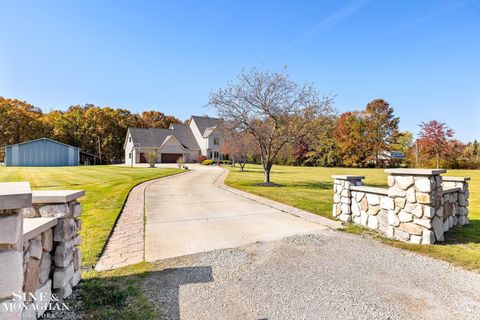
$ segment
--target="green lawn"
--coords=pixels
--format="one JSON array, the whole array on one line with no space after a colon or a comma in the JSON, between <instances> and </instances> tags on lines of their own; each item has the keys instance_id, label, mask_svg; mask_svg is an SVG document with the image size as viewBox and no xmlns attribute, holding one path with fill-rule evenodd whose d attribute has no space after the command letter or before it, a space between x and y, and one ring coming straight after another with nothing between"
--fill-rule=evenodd
<instances>
[{"instance_id":1,"label":"green lawn","mask_svg":"<svg viewBox=\"0 0 480 320\"><path fill-rule=\"evenodd\" d=\"M28 181L33 189L43 190L52 189L81 189L86 191L86 196L79 199L83 206L82 219L82 240L81 249L83 257L83 266L87 269L95 264L107 239L115 221L131 188L144 181L177 173L180 170L172 169L148 168L134 168L118 166L81 166L79 167L0 167L0 182Z\"/></svg>"},{"instance_id":2,"label":"green lawn","mask_svg":"<svg viewBox=\"0 0 480 320\"><path fill-rule=\"evenodd\" d=\"M332 218L331 212L333 201L333 187L331 175L338 174L349 174L362 175L366 177L364 181L366 185L386 187L386 175L382 169L365 169L333 168L274 166L271 176L272 182L279 183L283 187L262 187L255 184L262 182L263 174L261 167L254 165L247 165L246 172L240 172L238 168L230 168L230 172L225 183L230 186L306 210L325 217ZM429 246L407 244L378 237L382 241L395 246L425 254L454 263L468 269L480 271L480 170L449 170L447 174L453 176L469 176L473 179L470 183L470 225L459 228L448 232L446 243ZM356 233L365 233L365 229L350 224L345 230Z\"/></svg>"}]
</instances>

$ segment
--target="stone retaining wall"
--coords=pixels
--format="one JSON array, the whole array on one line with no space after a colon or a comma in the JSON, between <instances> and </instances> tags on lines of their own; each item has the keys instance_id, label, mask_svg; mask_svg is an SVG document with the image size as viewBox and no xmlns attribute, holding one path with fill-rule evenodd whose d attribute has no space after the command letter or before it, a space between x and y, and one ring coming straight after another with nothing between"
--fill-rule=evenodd
<instances>
[{"instance_id":1,"label":"stone retaining wall","mask_svg":"<svg viewBox=\"0 0 480 320\"><path fill-rule=\"evenodd\" d=\"M3 249L0 253L0 274L2 275L0 283L0 300L5 309L0 308L0 319L35 319L42 316L50 302L57 303L50 299L64 299L72 293L72 289L81 279L81 254L79 247L81 240L79 233L81 226L81 204L75 200L84 195L84 191L33 191L28 202L18 203L19 208L7 210L0 209L0 242L17 240L16 245L7 247L14 253L15 259L8 259L7 255L3 255ZM14 292L23 292L22 302L14 294ZM5 281L4 274L13 275L10 281ZM16 228L12 227L14 223L8 224L4 222L15 220ZM3 234L10 235L10 239L1 239ZM13 305L19 305L15 310L11 309ZM0 200L1 196L1 183L0 185ZM7 248L1 244L0 248Z\"/></svg>"},{"instance_id":2,"label":"stone retaining wall","mask_svg":"<svg viewBox=\"0 0 480 320\"><path fill-rule=\"evenodd\" d=\"M460 177L443 177L439 174L445 173L446 170L387 169L388 176L387 181L389 188L376 188L363 186L363 176L333 176L334 182L334 196L333 215L343 221L356 223L378 231L388 237L416 244L430 244L444 240L444 232L455 226L461 226L468 223L468 178Z\"/></svg>"}]
</instances>

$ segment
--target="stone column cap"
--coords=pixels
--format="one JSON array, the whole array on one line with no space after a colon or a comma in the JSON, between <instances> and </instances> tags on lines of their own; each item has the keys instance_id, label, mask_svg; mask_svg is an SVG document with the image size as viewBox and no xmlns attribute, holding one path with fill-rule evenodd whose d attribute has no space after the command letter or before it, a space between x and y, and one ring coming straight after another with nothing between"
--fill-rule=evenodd
<instances>
[{"instance_id":1,"label":"stone column cap","mask_svg":"<svg viewBox=\"0 0 480 320\"><path fill-rule=\"evenodd\" d=\"M4 182L0 184L0 210L13 209L18 209L28 207L30 207L32 203L32 194L29 182Z\"/></svg>"},{"instance_id":2,"label":"stone column cap","mask_svg":"<svg viewBox=\"0 0 480 320\"><path fill-rule=\"evenodd\" d=\"M332 175L333 180L334 179L343 180L360 180L365 178L365 176L353 175Z\"/></svg>"},{"instance_id":3,"label":"stone column cap","mask_svg":"<svg viewBox=\"0 0 480 320\"><path fill-rule=\"evenodd\" d=\"M36 190L32 192L33 196L32 202L35 204L56 203L66 203L74 200L81 197L85 196L85 190L46 190L38 191Z\"/></svg>"},{"instance_id":4,"label":"stone column cap","mask_svg":"<svg viewBox=\"0 0 480 320\"><path fill-rule=\"evenodd\" d=\"M469 177L464 177L446 176L442 176L442 180L444 181L457 182L465 182L471 180L471 178Z\"/></svg>"},{"instance_id":5,"label":"stone column cap","mask_svg":"<svg viewBox=\"0 0 480 320\"><path fill-rule=\"evenodd\" d=\"M385 173L387 173L393 175L415 175L426 176L437 175L442 174L448 172L444 169L405 169L401 168L403 169L385 169Z\"/></svg>"}]
</instances>

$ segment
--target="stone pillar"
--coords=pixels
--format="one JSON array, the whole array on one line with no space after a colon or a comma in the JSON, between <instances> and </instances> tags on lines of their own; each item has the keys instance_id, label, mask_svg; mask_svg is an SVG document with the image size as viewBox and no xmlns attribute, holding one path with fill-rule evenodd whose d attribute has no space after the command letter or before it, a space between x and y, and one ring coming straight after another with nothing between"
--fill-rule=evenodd
<instances>
[{"instance_id":1,"label":"stone pillar","mask_svg":"<svg viewBox=\"0 0 480 320\"><path fill-rule=\"evenodd\" d=\"M457 221L452 224L454 225L458 225L462 226L469 223L468 215L469 211L468 209L469 201L469 186L468 182L470 179L470 177L455 177L443 176L443 189L452 188L460 188L457 192L455 209Z\"/></svg>"},{"instance_id":2,"label":"stone pillar","mask_svg":"<svg viewBox=\"0 0 480 320\"><path fill-rule=\"evenodd\" d=\"M20 211L21 208L31 206L32 196L29 183L23 182L18 183L0 183L0 319L20 319L22 314L23 305L23 301L13 294L16 293L21 295L24 278L23 273L23 220Z\"/></svg>"},{"instance_id":3,"label":"stone pillar","mask_svg":"<svg viewBox=\"0 0 480 320\"><path fill-rule=\"evenodd\" d=\"M352 195L350 187L355 186L362 186L363 184L362 179L364 179L364 176L349 175L335 175L331 177L334 179L334 198L333 211L332 209L333 216L338 218L343 221L348 222L352 221L352 209L351 211L352 198L351 200Z\"/></svg>"},{"instance_id":4,"label":"stone pillar","mask_svg":"<svg viewBox=\"0 0 480 320\"><path fill-rule=\"evenodd\" d=\"M385 172L389 174L387 182L389 187L388 196L394 200L394 209L389 211L389 226L388 235L401 240L416 244L432 244L436 241L444 241L443 218L443 211L442 202L443 196L442 177L439 175L447 171L440 169L435 170L423 169L386 169Z\"/></svg>"},{"instance_id":5,"label":"stone pillar","mask_svg":"<svg viewBox=\"0 0 480 320\"><path fill-rule=\"evenodd\" d=\"M30 217L57 218L57 223L53 230L53 249L51 250L52 258L53 280L52 287L55 294L60 298L67 298L72 292L72 288L77 285L81 278L81 270L80 268L82 259L79 246L81 242L81 236L79 232L81 228L81 221L80 217L82 210L81 204L76 199L85 195L85 191L33 191L33 207L24 210L24 215Z\"/></svg>"}]
</instances>

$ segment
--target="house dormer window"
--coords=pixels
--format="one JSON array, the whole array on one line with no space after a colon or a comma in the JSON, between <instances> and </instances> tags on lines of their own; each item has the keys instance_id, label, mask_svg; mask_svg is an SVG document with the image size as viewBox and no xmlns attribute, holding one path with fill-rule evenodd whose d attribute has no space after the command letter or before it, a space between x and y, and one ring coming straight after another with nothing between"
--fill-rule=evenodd
<instances>
[{"instance_id":1,"label":"house dormer window","mask_svg":"<svg viewBox=\"0 0 480 320\"><path fill-rule=\"evenodd\" d=\"M130 135L129 140L130 143L132 140Z\"/></svg>"},{"instance_id":2,"label":"house dormer window","mask_svg":"<svg viewBox=\"0 0 480 320\"><path fill-rule=\"evenodd\" d=\"M219 145L219 138L218 137L214 137L213 140L213 144L215 145Z\"/></svg>"}]
</instances>

